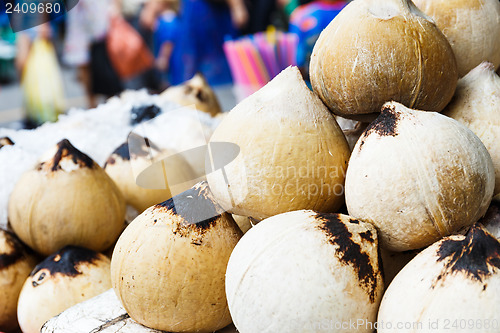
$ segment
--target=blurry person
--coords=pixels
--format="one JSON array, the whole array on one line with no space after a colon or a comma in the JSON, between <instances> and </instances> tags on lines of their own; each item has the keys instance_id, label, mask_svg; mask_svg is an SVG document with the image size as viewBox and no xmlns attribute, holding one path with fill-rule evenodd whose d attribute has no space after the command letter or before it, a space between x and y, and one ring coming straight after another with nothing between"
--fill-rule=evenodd
<instances>
[{"instance_id":1,"label":"blurry person","mask_svg":"<svg viewBox=\"0 0 500 333\"><path fill-rule=\"evenodd\" d=\"M67 14L66 34L63 57L64 62L68 65L77 67L78 71L78 77L85 89L88 105L90 108L97 107L96 94L103 94L109 96L119 92L121 87L120 82L116 82L117 77L110 77L108 82L98 82L97 78L92 76L92 72L97 70L92 68L93 63L103 64L106 65L105 53L101 52L106 49L104 42L109 26L111 15L116 14L116 9L112 0L80 0L78 4L71 10ZM110 71L102 70L100 74L105 74ZM99 89L103 86L108 89Z\"/></svg>"},{"instance_id":2,"label":"blurry person","mask_svg":"<svg viewBox=\"0 0 500 333\"><path fill-rule=\"evenodd\" d=\"M178 82L182 77L182 57L179 52L173 53L174 44L176 43L176 38L181 38L179 29L180 27L178 15L179 4L179 0L162 0L164 1L157 1L162 3L161 12L154 27L154 52L156 59L156 66L159 71L163 73L167 82Z\"/></svg>"},{"instance_id":3,"label":"blurry person","mask_svg":"<svg viewBox=\"0 0 500 333\"><path fill-rule=\"evenodd\" d=\"M334 19L343 8L347 5L348 1L324 0L318 0L305 5L300 6L293 11L290 18L290 22L289 31L298 35L299 41L297 52L297 63L307 81L309 78L309 71L308 73L310 59L314 45L323 29Z\"/></svg>"},{"instance_id":4,"label":"blurry person","mask_svg":"<svg viewBox=\"0 0 500 333\"><path fill-rule=\"evenodd\" d=\"M226 37L235 37L238 33L238 29L243 28L248 21L248 13L242 0L181 0L178 16L171 12L161 16L157 26L156 41L158 48L158 64L167 74L170 85L177 85L192 78L197 72L201 72L206 78L210 85L222 85L231 83L232 79L222 46Z\"/></svg>"}]
</instances>

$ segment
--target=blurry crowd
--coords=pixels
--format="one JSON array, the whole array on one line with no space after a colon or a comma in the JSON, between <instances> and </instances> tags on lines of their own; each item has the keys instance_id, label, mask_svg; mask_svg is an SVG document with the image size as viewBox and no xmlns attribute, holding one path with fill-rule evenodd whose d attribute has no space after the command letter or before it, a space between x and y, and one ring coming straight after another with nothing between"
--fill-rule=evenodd
<instances>
[{"instance_id":1,"label":"blurry crowd","mask_svg":"<svg viewBox=\"0 0 500 333\"><path fill-rule=\"evenodd\" d=\"M266 30L271 24L278 29L296 33L299 37L299 48L297 54L297 62L307 76L308 60L319 34L347 3L347 1L323 0L310 1L304 0L80 0L67 14L14 34L9 29L9 19L6 14L5 1L0 8L0 38L16 45L15 66L21 78L34 43L41 39L56 45L58 62L63 66L76 67L79 81L85 88L88 106L96 106L96 95L111 96L127 88L136 89L145 87L152 91L160 91L170 85L177 85L201 72L212 86L230 84L232 79L222 46L225 40ZM51 1L66 6L68 1L61 0Z\"/></svg>"}]
</instances>

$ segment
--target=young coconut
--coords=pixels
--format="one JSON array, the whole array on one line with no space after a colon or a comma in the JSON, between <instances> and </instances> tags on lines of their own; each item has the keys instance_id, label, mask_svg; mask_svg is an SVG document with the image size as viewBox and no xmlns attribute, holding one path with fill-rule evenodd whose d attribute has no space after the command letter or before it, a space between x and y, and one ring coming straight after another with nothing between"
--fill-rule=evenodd
<instances>
[{"instance_id":1,"label":"young coconut","mask_svg":"<svg viewBox=\"0 0 500 333\"><path fill-rule=\"evenodd\" d=\"M373 119L386 101L395 100L409 107L432 111L441 111L452 98L458 78L455 58L451 47L446 38L429 18L416 8L410 0L359 0L349 3L321 34L313 50L310 66L311 82L314 90L330 109L333 113L348 118Z\"/></svg>"},{"instance_id":2,"label":"young coconut","mask_svg":"<svg viewBox=\"0 0 500 333\"><path fill-rule=\"evenodd\" d=\"M8 210L9 218L12 228L22 241L41 254L48 255L66 245L79 245L98 251L104 251L114 243L123 229L125 214L125 203L122 195L119 190L103 169L89 157L78 150L67 140L63 140L57 144L54 150L47 153L35 168L24 173L16 185L10 196Z\"/></svg>"},{"instance_id":3,"label":"young coconut","mask_svg":"<svg viewBox=\"0 0 500 333\"><path fill-rule=\"evenodd\" d=\"M130 224L119 238L112 256L111 271L113 288L128 314L136 321L148 327L173 332L212 332L229 325L231 321L224 290L224 277L229 256L242 234L232 217L217 204L206 183L202 181L191 189L162 203L147 209Z\"/></svg>"},{"instance_id":4,"label":"young coconut","mask_svg":"<svg viewBox=\"0 0 500 333\"><path fill-rule=\"evenodd\" d=\"M202 111L214 116L222 112L221 108L216 95L206 80L206 79L201 73L197 73L192 79L187 81L180 85L170 87L163 92L160 96L166 100L174 102L182 106L192 106L194 105L197 110Z\"/></svg>"},{"instance_id":5,"label":"young coconut","mask_svg":"<svg viewBox=\"0 0 500 333\"><path fill-rule=\"evenodd\" d=\"M434 244L423 251L410 261L394 279L383 296L378 316L378 323L393 323L392 328L387 325L379 325L377 332L394 332L395 323L414 323L421 328L412 325L398 328L397 332L442 331L443 319L448 320L452 326L454 321L464 322L468 319L474 320L473 326L467 321L467 329L462 330L450 328L455 332L498 332L498 326L483 326L487 322L492 323L500 321L500 304L497 299L500 292L500 243L479 225L474 225L466 235L457 235L448 237ZM439 322L439 329L428 325Z\"/></svg>"},{"instance_id":6,"label":"young coconut","mask_svg":"<svg viewBox=\"0 0 500 333\"><path fill-rule=\"evenodd\" d=\"M349 214L377 226L382 246L392 251L404 251L422 248L466 226L472 225L486 212L492 197L495 183L494 170L490 155L479 138L469 129L455 120L434 112L426 112L409 109L398 103L392 102L384 105L381 115L367 128L354 148L347 171L345 190L346 202Z\"/></svg>"},{"instance_id":7,"label":"young coconut","mask_svg":"<svg viewBox=\"0 0 500 333\"><path fill-rule=\"evenodd\" d=\"M105 170L118 187L123 195L127 204L132 206L140 213L155 204L162 202L187 189L185 186L180 188L175 187L177 193L173 191L174 188L170 186L163 181L163 173L157 182L160 187L154 188L148 188L138 185L135 178L144 170L165 156L172 155L164 165L165 167L164 171L167 179L178 184L182 184L190 181L196 178L192 169L183 157L179 155L174 155L170 150L161 151L153 144L148 139L132 134L128 141L117 148L108 159L104 167Z\"/></svg>"},{"instance_id":8,"label":"young coconut","mask_svg":"<svg viewBox=\"0 0 500 333\"><path fill-rule=\"evenodd\" d=\"M495 194L500 193L500 148L498 144L498 139L500 136L500 77L495 72L494 66L491 63L485 62L475 68L458 82L457 89L453 99L443 112L446 115L464 124L475 133L479 137L486 147L492 158L493 164L495 168ZM495 2L500 6L500 2L496 1Z\"/></svg>"},{"instance_id":9,"label":"young coconut","mask_svg":"<svg viewBox=\"0 0 500 333\"><path fill-rule=\"evenodd\" d=\"M17 310L20 327L24 333L31 333L40 332L41 327L46 321L70 307L100 294L111 288L110 273L110 260L102 254L84 248L72 246L67 246L53 254L36 266L24 283L19 299Z\"/></svg>"},{"instance_id":10,"label":"young coconut","mask_svg":"<svg viewBox=\"0 0 500 333\"><path fill-rule=\"evenodd\" d=\"M361 320L374 323L383 290L382 276L380 272L376 229L371 225L340 214L325 214L303 210L276 215L263 221L247 232L231 254L226 273L226 291L229 307L233 321L238 331L247 333L274 332L316 332L320 330L317 326L325 321L339 323ZM360 328L355 332L372 332L372 329Z\"/></svg>"},{"instance_id":11,"label":"young coconut","mask_svg":"<svg viewBox=\"0 0 500 333\"><path fill-rule=\"evenodd\" d=\"M18 298L25 280L29 275L36 263L35 258L27 252L26 248L17 239L14 235L4 230L0 229L0 293L1 297L0 304L0 331L7 332L15 331L18 327L17 318L17 308Z\"/></svg>"},{"instance_id":12,"label":"young coconut","mask_svg":"<svg viewBox=\"0 0 500 333\"><path fill-rule=\"evenodd\" d=\"M413 0L416 6L432 18L438 27L448 39L456 57L459 76L462 77L483 61L491 61L496 69L500 64L500 2L497 0Z\"/></svg>"},{"instance_id":13,"label":"young coconut","mask_svg":"<svg viewBox=\"0 0 500 333\"><path fill-rule=\"evenodd\" d=\"M281 213L301 209L311 209L323 212L334 212L343 204L343 187L350 150L346 140L334 117L315 94L307 88L298 69L289 66L264 87L237 105L225 118L211 137L210 144L221 142L235 144L240 150L234 161L207 175L211 189L220 204L230 213L261 219ZM225 164L218 161L224 159L225 149L220 155L212 153L214 164Z\"/></svg>"}]
</instances>

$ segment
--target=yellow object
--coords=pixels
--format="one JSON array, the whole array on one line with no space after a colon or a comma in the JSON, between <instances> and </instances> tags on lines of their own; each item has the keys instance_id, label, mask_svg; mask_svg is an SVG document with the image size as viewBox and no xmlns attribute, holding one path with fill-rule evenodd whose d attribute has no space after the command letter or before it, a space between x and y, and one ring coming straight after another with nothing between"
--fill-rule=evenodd
<instances>
[{"instance_id":1,"label":"yellow object","mask_svg":"<svg viewBox=\"0 0 500 333\"><path fill-rule=\"evenodd\" d=\"M28 118L35 123L40 124L49 121L56 121L59 114L64 111L64 94L62 78L54 47L49 41L42 39L37 39L33 43L22 77L22 86L24 93L24 103Z\"/></svg>"}]
</instances>

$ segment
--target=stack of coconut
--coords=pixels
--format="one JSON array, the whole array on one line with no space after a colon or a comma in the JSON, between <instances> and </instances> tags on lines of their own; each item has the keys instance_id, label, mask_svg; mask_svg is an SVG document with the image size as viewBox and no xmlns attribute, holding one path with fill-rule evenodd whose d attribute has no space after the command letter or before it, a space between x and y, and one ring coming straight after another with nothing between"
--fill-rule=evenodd
<instances>
[{"instance_id":1,"label":"stack of coconut","mask_svg":"<svg viewBox=\"0 0 500 333\"><path fill-rule=\"evenodd\" d=\"M500 332L500 306L496 297L500 292L500 203L494 196L500 192L500 154L494 140L500 136L500 79L494 71L500 64L500 4L497 0L443 1L417 1L418 9L410 0L357 0L350 3L321 34L313 52L310 71L314 93L308 89L297 68L286 69L258 92L241 102L221 121L205 150L206 180L177 195L171 191L158 196L136 183L149 184L166 180L150 170L175 170L171 183L188 185L193 176L188 162L161 155L147 139L133 137L110 157L104 170L65 140L22 177L10 197L9 218L15 233L33 250L49 256L32 271L21 292L17 308L22 331L37 332L51 307L60 312L71 303L99 293L111 285L126 313L93 327L91 332L102 332L119 322L130 328L130 319L149 328L174 332L213 332L233 323L239 332L417 332L421 331ZM14 282L13 274L27 275L33 261L21 245L10 238L11 250L6 251L0 266ZM83 316L87 308L78 306L47 322L43 332L78 332L71 310ZM349 131L352 150L335 117L354 119L364 131ZM137 178L119 168L138 158L147 158ZM141 212L122 233L126 201ZM117 240L111 260L82 246L102 252ZM104 305L101 298L87 304L95 307Z\"/></svg>"}]
</instances>

